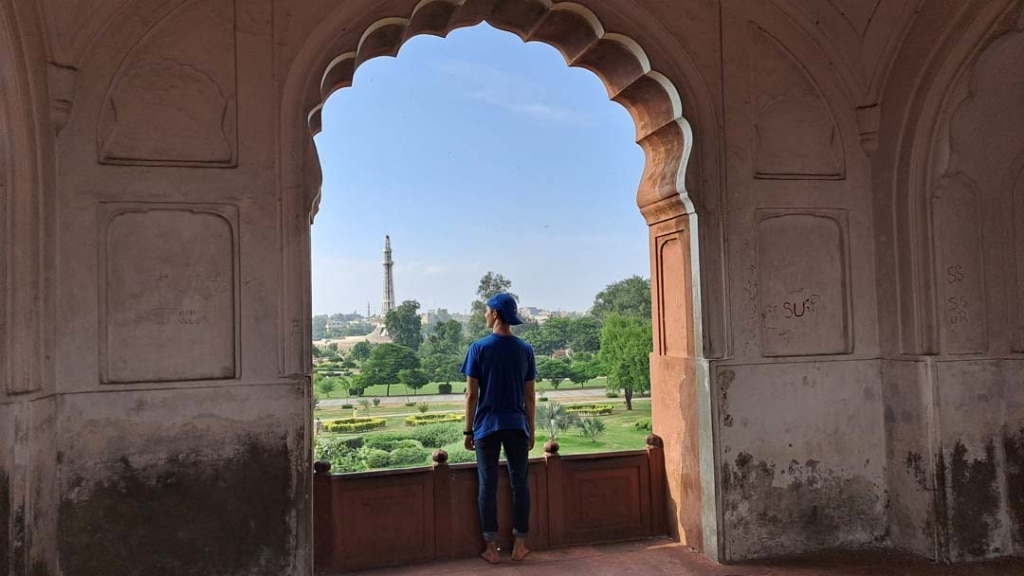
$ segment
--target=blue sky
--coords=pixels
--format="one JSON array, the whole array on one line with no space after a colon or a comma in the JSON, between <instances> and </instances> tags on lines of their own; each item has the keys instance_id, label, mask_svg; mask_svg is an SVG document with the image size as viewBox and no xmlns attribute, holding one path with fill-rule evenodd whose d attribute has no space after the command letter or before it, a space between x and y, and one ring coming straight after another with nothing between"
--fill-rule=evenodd
<instances>
[{"instance_id":1,"label":"blue sky","mask_svg":"<svg viewBox=\"0 0 1024 576\"><path fill-rule=\"evenodd\" d=\"M594 295L606 285L634 274L649 276L647 229L634 201L643 166L643 153L634 142L634 126L626 110L609 100L603 85L590 71L568 67L556 49L483 26L454 31L447 39L422 36L408 41L397 58L376 58L359 67L352 87L335 93L325 105L323 131L316 139L324 175L321 207L312 229L313 314L379 310L382 290L382 249L385 234L391 235L394 253L396 299L417 299L424 309L468 310L480 277L489 270L509 276L522 306L584 311L592 304Z\"/></svg>"}]
</instances>

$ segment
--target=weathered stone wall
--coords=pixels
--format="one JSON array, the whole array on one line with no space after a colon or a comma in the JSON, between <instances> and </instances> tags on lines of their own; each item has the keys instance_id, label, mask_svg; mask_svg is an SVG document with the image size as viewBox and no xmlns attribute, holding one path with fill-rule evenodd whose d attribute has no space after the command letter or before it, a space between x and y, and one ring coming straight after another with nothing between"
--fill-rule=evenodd
<instances>
[{"instance_id":1,"label":"weathered stone wall","mask_svg":"<svg viewBox=\"0 0 1024 576\"><path fill-rule=\"evenodd\" d=\"M887 456L890 497L889 536L895 546L947 561L959 562L1020 553L1018 433L1022 417L1020 399L1020 308L1021 210L1018 195L1024 148L1024 86L1015 70L1024 54L1024 5L1010 1L985 3L929 3L916 18L894 67L884 101L879 153L874 164L880 307L883 353L892 359L884 363L883 382L886 393Z\"/></svg>"},{"instance_id":2,"label":"weathered stone wall","mask_svg":"<svg viewBox=\"0 0 1024 576\"><path fill-rule=\"evenodd\" d=\"M729 306L703 314L728 314L732 347L728 356L712 362L723 555L728 560L796 553L816 549L884 545L886 524L886 490L882 391L879 374L874 265L874 234L870 202L870 124L861 121L856 110L871 99L869 87L842 76L832 61L851 58L866 66L871 64L853 41L823 49L808 30L768 2L722 2L724 121L728 188L725 195L729 252L718 256L728 262ZM857 6L838 16L820 3L806 3L805 9L832 32L853 27L861 38L896 32L865 17ZM886 26L896 26L894 8L888 5Z\"/></svg>"},{"instance_id":3,"label":"weathered stone wall","mask_svg":"<svg viewBox=\"0 0 1024 576\"><path fill-rule=\"evenodd\" d=\"M75 433L63 436L61 449L60 530L62 571L69 574L117 573L122 574L290 574L301 570L301 558L296 558L303 505L305 411L301 410L304 384L200 389L185 395L170 390L109 394L100 407L93 404L96 397L71 396L62 403L62 427Z\"/></svg>"}]
</instances>

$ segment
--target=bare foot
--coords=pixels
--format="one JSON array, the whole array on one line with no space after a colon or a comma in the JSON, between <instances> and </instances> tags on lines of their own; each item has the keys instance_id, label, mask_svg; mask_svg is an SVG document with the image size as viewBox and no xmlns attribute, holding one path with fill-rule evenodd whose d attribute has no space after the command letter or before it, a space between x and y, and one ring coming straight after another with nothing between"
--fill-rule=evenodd
<instances>
[{"instance_id":1,"label":"bare foot","mask_svg":"<svg viewBox=\"0 0 1024 576\"><path fill-rule=\"evenodd\" d=\"M529 555L530 551L526 545L525 539L520 538L516 538L514 544L512 556L512 561L522 561Z\"/></svg>"},{"instance_id":2,"label":"bare foot","mask_svg":"<svg viewBox=\"0 0 1024 576\"><path fill-rule=\"evenodd\" d=\"M480 554L481 558L491 564L497 564L500 562L500 558L497 546L497 544L492 542L488 542L485 550Z\"/></svg>"}]
</instances>

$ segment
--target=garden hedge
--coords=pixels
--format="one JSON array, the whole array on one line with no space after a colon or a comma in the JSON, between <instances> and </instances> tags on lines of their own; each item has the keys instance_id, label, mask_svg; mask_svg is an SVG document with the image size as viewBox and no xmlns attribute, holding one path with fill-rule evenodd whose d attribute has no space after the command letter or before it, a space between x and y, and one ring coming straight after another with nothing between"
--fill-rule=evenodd
<instances>
[{"instance_id":1,"label":"garden hedge","mask_svg":"<svg viewBox=\"0 0 1024 576\"><path fill-rule=\"evenodd\" d=\"M323 428L326 432L337 433L349 433L362 432L379 429L386 426L386 419L382 418L358 417L326 421Z\"/></svg>"},{"instance_id":2,"label":"garden hedge","mask_svg":"<svg viewBox=\"0 0 1024 576\"><path fill-rule=\"evenodd\" d=\"M464 415L459 413L435 413L431 414L421 414L409 416L404 419L404 423L408 426L419 426L427 424L432 424L448 422L456 422L464 420Z\"/></svg>"},{"instance_id":3,"label":"garden hedge","mask_svg":"<svg viewBox=\"0 0 1024 576\"><path fill-rule=\"evenodd\" d=\"M566 412L570 414L575 414L581 416L596 416L613 414L614 405L610 404L578 404L576 405L570 405L566 406Z\"/></svg>"}]
</instances>

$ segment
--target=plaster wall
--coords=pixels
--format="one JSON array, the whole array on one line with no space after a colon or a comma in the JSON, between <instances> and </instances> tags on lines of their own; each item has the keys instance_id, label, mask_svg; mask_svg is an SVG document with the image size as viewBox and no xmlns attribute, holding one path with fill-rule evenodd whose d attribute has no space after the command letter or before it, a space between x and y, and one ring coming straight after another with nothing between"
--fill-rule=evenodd
<instances>
[{"instance_id":1,"label":"plaster wall","mask_svg":"<svg viewBox=\"0 0 1024 576\"><path fill-rule=\"evenodd\" d=\"M715 377L718 395L723 527L725 555L730 559L797 554L807 550L882 545L885 541L887 496L885 478L883 404L878 361L812 362L718 367Z\"/></svg>"}]
</instances>

